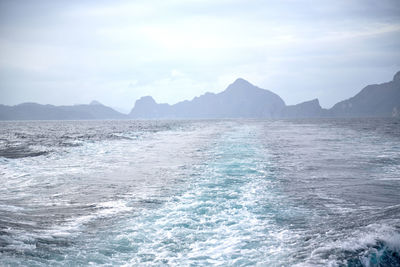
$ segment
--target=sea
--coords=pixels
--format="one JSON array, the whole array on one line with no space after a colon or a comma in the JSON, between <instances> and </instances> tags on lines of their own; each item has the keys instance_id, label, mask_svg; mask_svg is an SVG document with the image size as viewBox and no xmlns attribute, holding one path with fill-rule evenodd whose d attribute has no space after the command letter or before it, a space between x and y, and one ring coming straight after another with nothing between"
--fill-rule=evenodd
<instances>
[{"instance_id":1,"label":"sea","mask_svg":"<svg viewBox=\"0 0 400 267\"><path fill-rule=\"evenodd\" d=\"M51 121L0 121L0 266L298 266L400 266L400 119L363 119L233 120L177 120Z\"/></svg>"}]
</instances>

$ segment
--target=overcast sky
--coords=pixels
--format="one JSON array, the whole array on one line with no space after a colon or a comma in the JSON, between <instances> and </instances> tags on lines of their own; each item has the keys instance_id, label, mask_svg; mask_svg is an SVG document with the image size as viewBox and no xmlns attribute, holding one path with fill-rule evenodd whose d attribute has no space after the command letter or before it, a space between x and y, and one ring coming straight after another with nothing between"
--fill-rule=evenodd
<instances>
[{"instance_id":1,"label":"overcast sky","mask_svg":"<svg viewBox=\"0 0 400 267\"><path fill-rule=\"evenodd\" d=\"M95 99L107 105L129 110L133 107L135 100L144 95L152 95L157 102L173 103L200 95L206 92L220 92L237 78L241 77L262 88L268 89L280 95L287 104L293 104L319 97L322 107L329 107L341 100L351 97L368 84L385 82L391 80L396 71L400 70L400 0L335 0L329 1L295 0L258 1L244 0L215 0L77 1L38 1L0 0L0 103L12 105L24 102L36 102L44 104L66 104L87 103Z\"/></svg>"}]
</instances>

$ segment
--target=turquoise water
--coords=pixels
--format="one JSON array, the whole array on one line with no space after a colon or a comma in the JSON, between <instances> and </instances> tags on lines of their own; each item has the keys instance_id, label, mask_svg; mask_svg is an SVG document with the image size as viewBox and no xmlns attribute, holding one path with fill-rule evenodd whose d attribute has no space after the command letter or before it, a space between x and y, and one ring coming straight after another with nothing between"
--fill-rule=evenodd
<instances>
[{"instance_id":1,"label":"turquoise water","mask_svg":"<svg viewBox=\"0 0 400 267\"><path fill-rule=\"evenodd\" d=\"M228 134L221 136L217 143L207 153L207 161L197 167L197 174L193 174L185 190L154 209L147 209L117 228L124 229L123 239L120 234L111 242L118 247L121 241L125 241L129 248L134 249L137 256L132 259L127 258L128 262L134 264L149 262L159 264L166 263L174 265L203 265L218 264L240 265L270 263L277 263L287 252L281 241L287 233L281 227L277 229L272 221L274 213L278 212L282 205L279 201L278 192L275 192L273 174L268 169L268 161L258 148L253 127L245 126Z\"/></svg>"},{"instance_id":2,"label":"turquoise water","mask_svg":"<svg viewBox=\"0 0 400 267\"><path fill-rule=\"evenodd\" d=\"M400 262L400 146L399 125L397 121L273 121L230 120L226 121L134 122L55 122L39 123L42 139L26 129L39 125L9 123L7 133L2 133L8 143L4 147L14 145L15 157L3 157L1 161L0 220L0 263L7 266L28 265L91 265L254 266L398 266ZM75 145L59 145L61 139L66 143ZM31 144L25 140L37 140Z\"/></svg>"}]
</instances>

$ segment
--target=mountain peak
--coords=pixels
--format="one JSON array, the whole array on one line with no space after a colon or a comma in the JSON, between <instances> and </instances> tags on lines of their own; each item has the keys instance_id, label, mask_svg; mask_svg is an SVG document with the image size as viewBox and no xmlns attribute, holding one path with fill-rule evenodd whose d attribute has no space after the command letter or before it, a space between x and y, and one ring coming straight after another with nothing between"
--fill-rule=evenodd
<instances>
[{"instance_id":1,"label":"mountain peak","mask_svg":"<svg viewBox=\"0 0 400 267\"><path fill-rule=\"evenodd\" d=\"M137 100L136 100L135 104L133 108L130 112L131 116L135 116L139 118L156 118L160 116L163 116L162 111L163 111L161 107L166 104L157 104L155 100L150 96L144 96Z\"/></svg>"},{"instance_id":2,"label":"mountain peak","mask_svg":"<svg viewBox=\"0 0 400 267\"><path fill-rule=\"evenodd\" d=\"M255 86L251 84L251 83L246 80L242 78L238 78L229 86Z\"/></svg>"},{"instance_id":3,"label":"mountain peak","mask_svg":"<svg viewBox=\"0 0 400 267\"><path fill-rule=\"evenodd\" d=\"M317 98L313 99L307 102L318 105L319 106L320 105L319 100L320 99Z\"/></svg>"},{"instance_id":4,"label":"mountain peak","mask_svg":"<svg viewBox=\"0 0 400 267\"><path fill-rule=\"evenodd\" d=\"M246 80L242 78L237 78L233 83L229 85L225 91L231 92L234 91L247 91L251 89L258 88Z\"/></svg>"},{"instance_id":5,"label":"mountain peak","mask_svg":"<svg viewBox=\"0 0 400 267\"><path fill-rule=\"evenodd\" d=\"M98 101L94 100L90 102L90 105L104 105Z\"/></svg>"},{"instance_id":6,"label":"mountain peak","mask_svg":"<svg viewBox=\"0 0 400 267\"><path fill-rule=\"evenodd\" d=\"M400 71L399 71L394 75L393 80L393 81L397 81L396 82L400 81Z\"/></svg>"},{"instance_id":7,"label":"mountain peak","mask_svg":"<svg viewBox=\"0 0 400 267\"><path fill-rule=\"evenodd\" d=\"M141 97L139 100L135 101L138 103L142 103L147 105L150 104L156 104L155 99L154 101L153 97L149 96L145 96Z\"/></svg>"}]
</instances>

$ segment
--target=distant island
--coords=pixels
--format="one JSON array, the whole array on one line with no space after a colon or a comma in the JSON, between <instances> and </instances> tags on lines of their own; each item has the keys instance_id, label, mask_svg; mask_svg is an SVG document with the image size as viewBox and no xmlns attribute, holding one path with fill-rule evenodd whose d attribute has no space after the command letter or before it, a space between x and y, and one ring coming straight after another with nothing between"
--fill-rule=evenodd
<instances>
[{"instance_id":1,"label":"distant island","mask_svg":"<svg viewBox=\"0 0 400 267\"><path fill-rule=\"evenodd\" d=\"M119 112L96 101L92 101L90 104L86 104L69 106L65 106L43 105L35 103L23 103L18 105L12 106L0 105L0 120L83 120L106 119L125 119L129 118L128 116Z\"/></svg>"},{"instance_id":2,"label":"distant island","mask_svg":"<svg viewBox=\"0 0 400 267\"><path fill-rule=\"evenodd\" d=\"M0 120L81 120L104 119L185 119L218 118L314 118L341 117L345 118L352 117L400 117L400 71L395 74L392 81L381 84L368 85L353 97L335 104L331 109L323 109L320 105L318 99L315 99L295 105L286 105L282 98L269 90L262 89L240 78L231 84L222 92L216 94L212 93L206 93L189 101L183 101L173 105L156 103L152 96L145 96L136 101L134 106L129 114L121 113L96 101L89 104L66 106L43 105L34 103L24 103L14 106L0 105Z\"/></svg>"}]
</instances>

